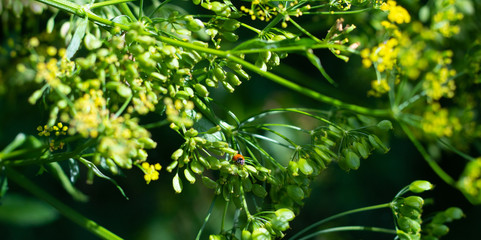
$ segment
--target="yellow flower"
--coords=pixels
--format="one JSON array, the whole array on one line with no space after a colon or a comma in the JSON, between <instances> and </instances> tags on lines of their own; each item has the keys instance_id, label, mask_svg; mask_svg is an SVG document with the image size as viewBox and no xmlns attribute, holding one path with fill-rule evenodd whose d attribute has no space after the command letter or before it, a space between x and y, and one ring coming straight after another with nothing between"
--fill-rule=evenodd
<instances>
[{"instance_id":1,"label":"yellow flower","mask_svg":"<svg viewBox=\"0 0 481 240\"><path fill-rule=\"evenodd\" d=\"M371 83L372 89L368 91L368 95L370 96L379 97L384 94L388 92L390 89L390 87L385 78L380 80L373 80Z\"/></svg>"},{"instance_id":2,"label":"yellow flower","mask_svg":"<svg viewBox=\"0 0 481 240\"><path fill-rule=\"evenodd\" d=\"M449 116L448 110L441 107L439 103L435 103L431 105L431 111L425 112L423 117L422 124L422 129L427 133L439 137L448 136L446 137L452 136L454 132L461 130L461 125L458 119L453 116Z\"/></svg>"},{"instance_id":3,"label":"yellow flower","mask_svg":"<svg viewBox=\"0 0 481 240\"><path fill-rule=\"evenodd\" d=\"M404 23L408 23L411 21L411 17L406 9L398 5L397 5L396 1L392 0L388 0L388 1L382 4L381 6L381 10L389 12L388 17L389 20L394 23L400 24Z\"/></svg>"},{"instance_id":4,"label":"yellow flower","mask_svg":"<svg viewBox=\"0 0 481 240\"><path fill-rule=\"evenodd\" d=\"M142 165L142 167L144 171L144 178L148 185L151 181L154 181L159 179L159 172L157 171L160 171L162 167L161 166L159 163L153 164L152 165L147 162L143 162Z\"/></svg>"}]
</instances>

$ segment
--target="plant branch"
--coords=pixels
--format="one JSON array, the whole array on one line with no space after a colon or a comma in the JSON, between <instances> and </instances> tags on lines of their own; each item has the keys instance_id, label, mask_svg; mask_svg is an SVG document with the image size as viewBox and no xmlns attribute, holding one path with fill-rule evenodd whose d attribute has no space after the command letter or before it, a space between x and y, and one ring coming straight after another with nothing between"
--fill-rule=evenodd
<instances>
[{"instance_id":1,"label":"plant branch","mask_svg":"<svg viewBox=\"0 0 481 240\"><path fill-rule=\"evenodd\" d=\"M344 226L340 227L335 227L323 230L318 231L314 233L308 235L304 237L299 239L299 240L303 240L307 239L323 234L332 232L349 231L367 231L385 233L392 234L396 235L397 234L395 230L383 228L366 226Z\"/></svg>"}]
</instances>

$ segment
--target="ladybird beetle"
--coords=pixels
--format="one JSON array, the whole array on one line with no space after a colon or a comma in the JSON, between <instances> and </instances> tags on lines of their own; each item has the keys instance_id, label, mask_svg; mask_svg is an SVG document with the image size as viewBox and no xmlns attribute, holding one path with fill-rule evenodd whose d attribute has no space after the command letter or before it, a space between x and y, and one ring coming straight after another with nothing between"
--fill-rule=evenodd
<instances>
[{"instance_id":1,"label":"ladybird beetle","mask_svg":"<svg viewBox=\"0 0 481 240\"><path fill-rule=\"evenodd\" d=\"M237 154L233 156L232 161L233 161L238 164L240 165L244 165L245 164L245 160L243 155L239 154Z\"/></svg>"}]
</instances>

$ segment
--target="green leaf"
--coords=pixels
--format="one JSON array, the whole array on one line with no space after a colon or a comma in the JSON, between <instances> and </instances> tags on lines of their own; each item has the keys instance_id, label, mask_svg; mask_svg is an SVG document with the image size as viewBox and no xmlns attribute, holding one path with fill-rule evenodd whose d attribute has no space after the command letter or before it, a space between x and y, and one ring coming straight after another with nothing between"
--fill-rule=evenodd
<instances>
[{"instance_id":1,"label":"green leaf","mask_svg":"<svg viewBox=\"0 0 481 240\"><path fill-rule=\"evenodd\" d=\"M26 135L23 133L19 133L12 142L11 142L4 148L0 154L0 158L2 154L4 154L8 153L12 151L20 146L25 143L26 139Z\"/></svg>"},{"instance_id":2,"label":"green leaf","mask_svg":"<svg viewBox=\"0 0 481 240\"><path fill-rule=\"evenodd\" d=\"M1 167L0 170L0 204L3 197L6 193L8 189L8 183L6 175L5 167Z\"/></svg>"},{"instance_id":3,"label":"green leaf","mask_svg":"<svg viewBox=\"0 0 481 240\"><path fill-rule=\"evenodd\" d=\"M297 40L293 39L288 39L279 41L265 40L260 39L256 38L256 39L249 40L242 43L233 49L234 53L236 51L247 49L251 50L262 49L271 49L284 47L299 46L304 46L305 48L309 48L309 47L314 45L318 43L317 42L309 38L302 38Z\"/></svg>"},{"instance_id":4,"label":"green leaf","mask_svg":"<svg viewBox=\"0 0 481 240\"><path fill-rule=\"evenodd\" d=\"M85 202L88 200L88 197L73 186L72 183L67 176L61 167L58 162L53 162L48 164L51 170L51 173L55 175L59 180L61 183L63 187L74 199L78 201Z\"/></svg>"},{"instance_id":5,"label":"green leaf","mask_svg":"<svg viewBox=\"0 0 481 240\"><path fill-rule=\"evenodd\" d=\"M0 206L0 221L8 223L13 224L24 226L38 226L47 224L57 219L58 217L58 212L54 208L47 204L39 200L25 197L20 195L13 194L9 194L4 197Z\"/></svg>"},{"instance_id":6,"label":"green leaf","mask_svg":"<svg viewBox=\"0 0 481 240\"><path fill-rule=\"evenodd\" d=\"M76 30L70 42L68 48L67 46L66 55L67 59L71 59L78 50L83 39L85 35L88 24L88 18L83 18L78 25Z\"/></svg>"},{"instance_id":7,"label":"green leaf","mask_svg":"<svg viewBox=\"0 0 481 240\"><path fill-rule=\"evenodd\" d=\"M105 175L98 169L96 165L89 161L83 158L79 158L80 163L81 162L94 172L95 175L101 178L108 180L114 184L119 190L123 196L127 199L129 198L125 195L125 194L122 188L117 184L115 180Z\"/></svg>"},{"instance_id":8,"label":"green leaf","mask_svg":"<svg viewBox=\"0 0 481 240\"><path fill-rule=\"evenodd\" d=\"M315 66L328 81L328 82L334 86L338 86L337 85L334 81L327 73L323 67L319 58L313 53L312 49L308 49L305 53L310 62Z\"/></svg>"},{"instance_id":9,"label":"green leaf","mask_svg":"<svg viewBox=\"0 0 481 240\"><path fill-rule=\"evenodd\" d=\"M387 120L383 120L381 121L377 124L377 126L378 128L385 131L393 129L393 126L391 121Z\"/></svg>"}]
</instances>

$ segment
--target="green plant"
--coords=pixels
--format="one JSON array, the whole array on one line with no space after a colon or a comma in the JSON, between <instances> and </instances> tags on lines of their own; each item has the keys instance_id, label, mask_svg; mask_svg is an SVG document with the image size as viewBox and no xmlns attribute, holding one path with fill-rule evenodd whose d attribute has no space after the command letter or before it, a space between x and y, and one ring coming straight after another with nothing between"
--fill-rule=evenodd
<instances>
[{"instance_id":1,"label":"green plant","mask_svg":"<svg viewBox=\"0 0 481 240\"><path fill-rule=\"evenodd\" d=\"M81 164L87 172L86 181L92 183L96 176L110 181L126 196L113 177L133 168L142 173L147 184L159 179L160 174L172 174L172 187L176 193L181 193L185 183L202 182L215 196L208 214L197 236L199 240L216 201L223 201L225 208L219 234L210 235L209 239L261 239L282 238L312 190L312 181L333 162L345 171L356 170L374 151L389 152L385 142L391 129L398 130L409 139L436 174L447 184L460 190L472 204L480 204L480 160L465 153L475 152L481 132L476 102L480 99L479 89L479 27L474 14L481 6L474 1L429 1L425 4L409 1L305 1L202 1L141 1L121 0L95 1L38 0L36 1L2 1L3 22L6 27L19 18L26 23L3 32L19 38L8 38L2 48L2 67L15 62L15 68L2 68L0 90L2 98L23 96L22 90L9 88L13 86L28 86L28 102L41 108L48 116L38 129L37 135L20 133L0 153L0 198L7 193L7 180L14 182L52 205L66 216L102 238L115 239L119 237L87 219L51 196L26 177L28 166L53 174L76 200L86 201L87 197L73 185ZM357 230L391 233L399 239L436 239L448 233L445 223L463 216L461 209L450 208L426 224L421 219L423 199L417 196L402 197L408 190L418 193L431 188L430 182L415 182L395 196L393 202L372 208L392 208L396 230L357 226L325 229L301 239L327 232ZM245 82L259 77L281 85L285 88L323 104L323 109L287 106L260 111L243 120L232 110L216 110L216 97L211 93L236 91ZM326 81L325 88L335 89L351 83L330 77L319 56L321 49L356 67L355 77L370 82L372 88L362 93L376 100L371 104L351 104L340 96L325 94L317 90L318 82L301 83L295 80L301 71L276 72L288 56L298 55L308 60ZM163 143L154 141L150 130L165 126L178 134L184 141L171 155L171 162L149 160L148 151ZM453 152L466 159L466 167L458 181L442 169L433 153L440 149ZM36 29L31 13L50 13L45 29L32 36L25 33L29 28ZM322 18L322 27L331 26L322 38L305 19ZM230 206L235 209L233 227L224 226ZM282 119L301 118L307 123L278 121L280 115ZM153 115L156 122L146 124L141 121ZM60 166L65 162L70 163L68 168ZM349 213L372 209L364 208Z\"/></svg>"}]
</instances>

